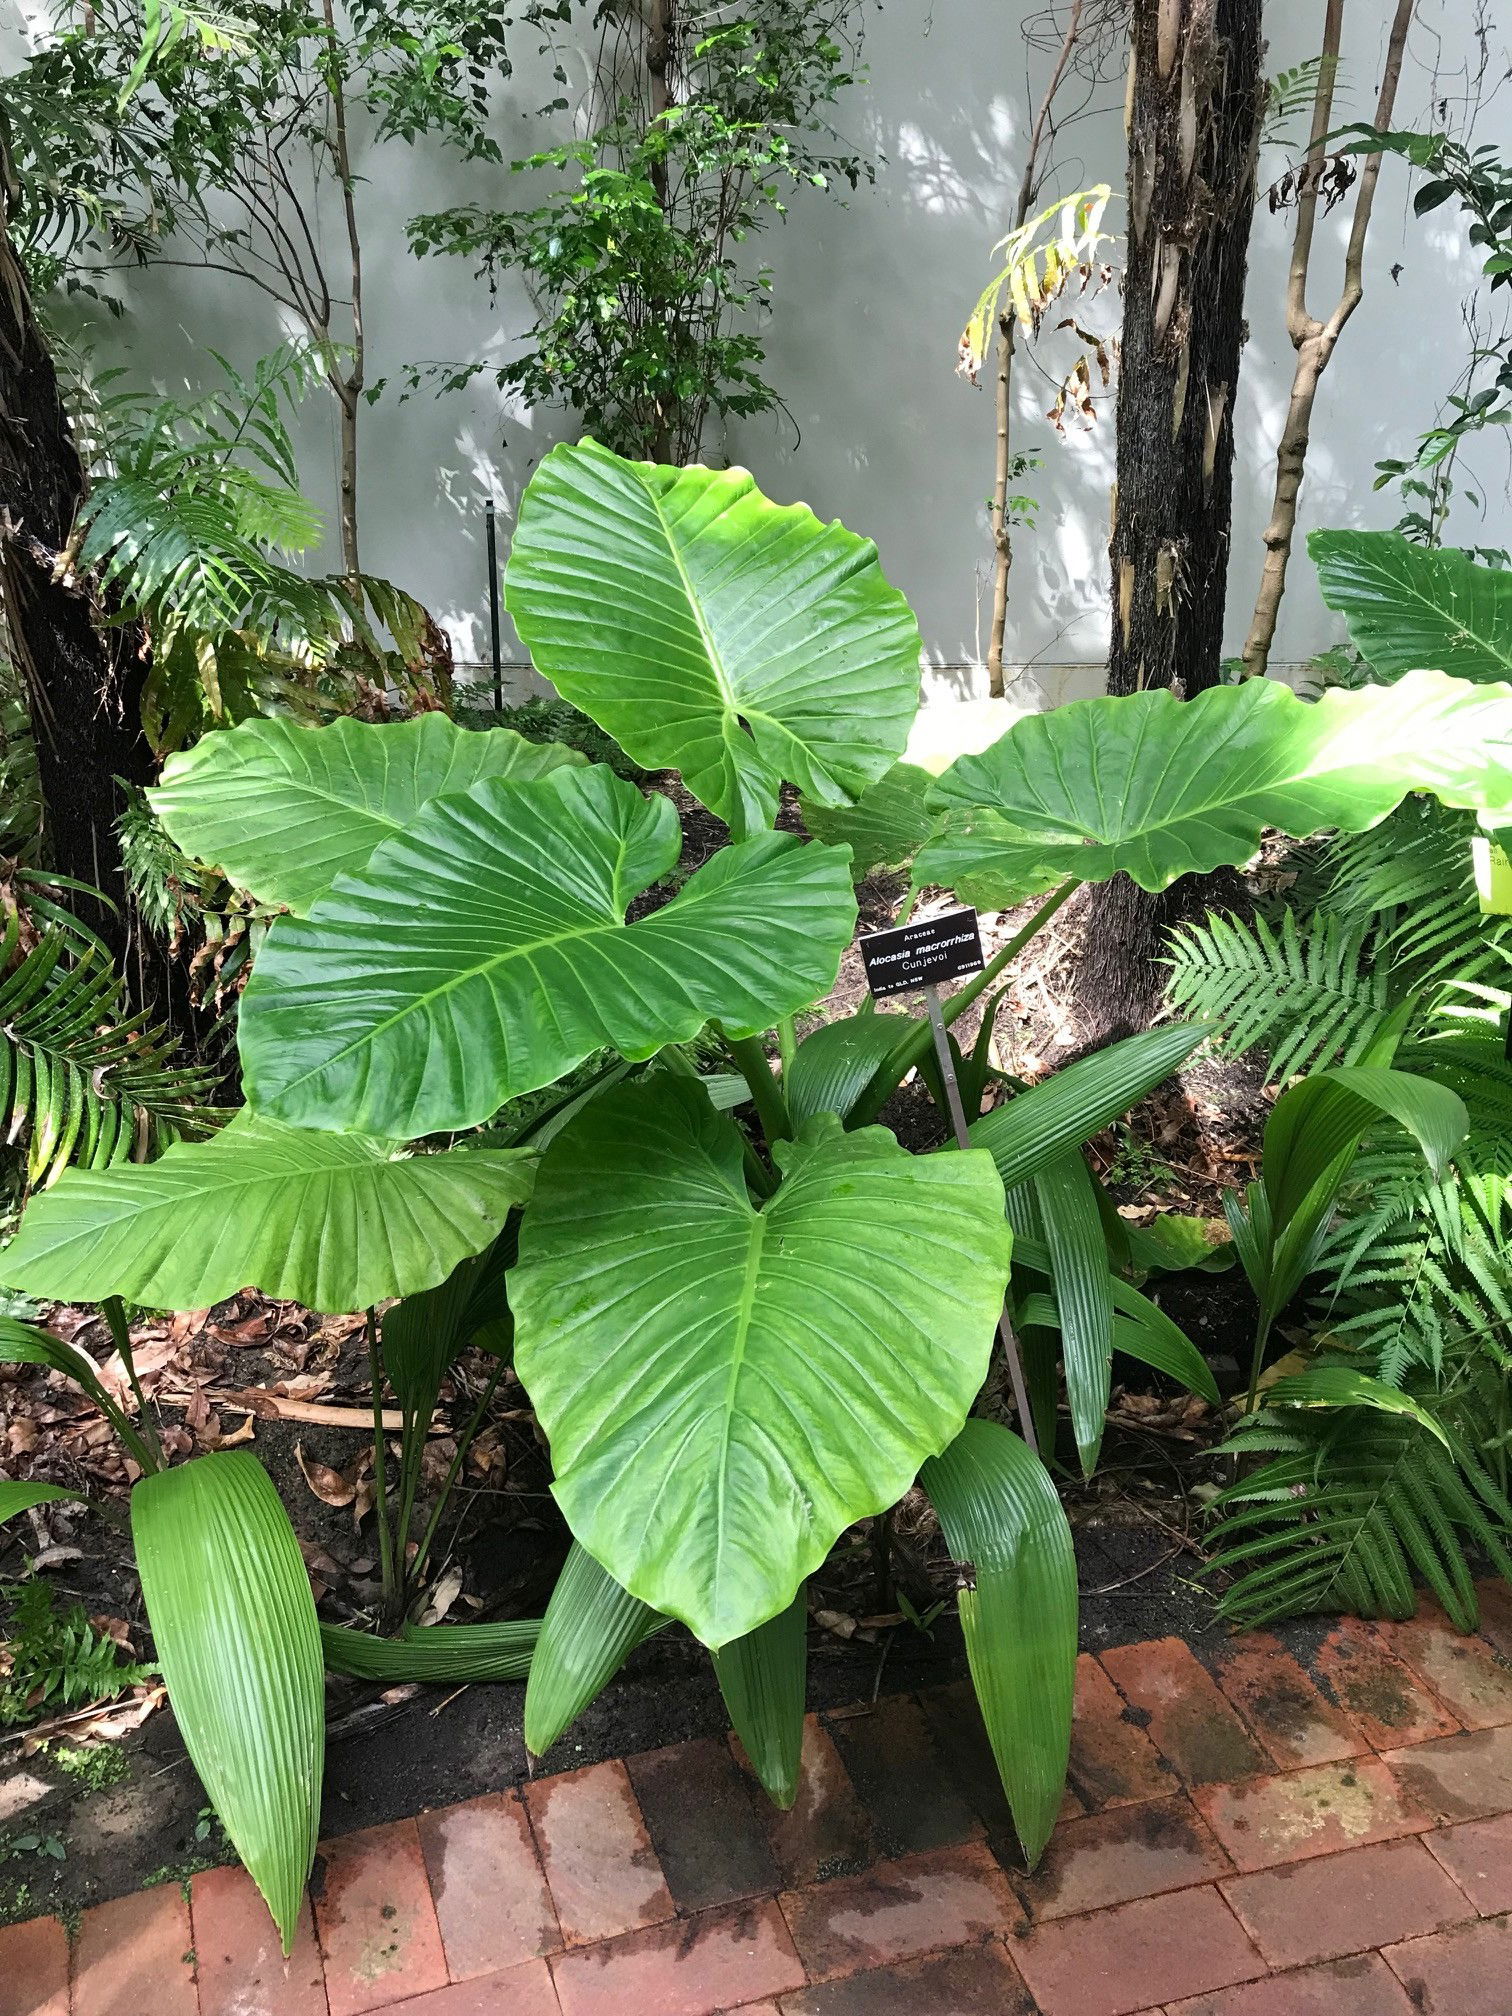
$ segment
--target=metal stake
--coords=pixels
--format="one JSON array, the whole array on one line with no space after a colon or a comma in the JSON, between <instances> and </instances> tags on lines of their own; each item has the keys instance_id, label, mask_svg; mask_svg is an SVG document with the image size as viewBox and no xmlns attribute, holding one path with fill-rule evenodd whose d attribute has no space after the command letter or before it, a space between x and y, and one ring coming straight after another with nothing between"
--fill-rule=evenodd
<instances>
[{"instance_id":1,"label":"metal stake","mask_svg":"<svg viewBox=\"0 0 1512 2016\"><path fill-rule=\"evenodd\" d=\"M486 505L486 540L488 565L494 707L496 714L503 711L501 641L501 622L496 525L496 506L491 498Z\"/></svg>"},{"instance_id":2,"label":"metal stake","mask_svg":"<svg viewBox=\"0 0 1512 2016\"><path fill-rule=\"evenodd\" d=\"M957 1147L963 1149L970 1148L968 1129L947 1030L943 1019L937 986L929 984L923 990ZM1018 1341L1005 1307L999 1319L998 1330L1008 1364L1023 1438L1034 1453L1039 1454L1039 1445Z\"/></svg>"}]
</instances>

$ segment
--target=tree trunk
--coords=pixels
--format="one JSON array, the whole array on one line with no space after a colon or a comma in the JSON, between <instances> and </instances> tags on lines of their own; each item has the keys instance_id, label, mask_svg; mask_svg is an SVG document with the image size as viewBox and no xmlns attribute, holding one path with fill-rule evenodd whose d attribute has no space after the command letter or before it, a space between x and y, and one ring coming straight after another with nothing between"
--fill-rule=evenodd
<instances>
[{"instance_id":1,"label":"tree trunk","mask_svg":"<svg viewBox=\"0 0 1512 2016\"><path fill-rule=\"evenodd\" d=\"M362 247L355 202L355 182L351 163L347 115L339 58L335 53L338 39L333 0L323 0L324 21L332 42L333 56L328 82L332 113L331 148L341 194L348 258L352 343L345 368L331 374L340 416L339 519L343 572L349 592L360 606L362 598L358 524L358 426L365 379L365 351Z\"/></svg>"},{"instance_id":2,"label":"tree trunk","mask_svg":"<svg viewBox=\"0 0 1512 2016\"><path fill-rule=\"evenodd\" d=\"M1297 358L1287 416L1279 444L1271 514L1264 533L1265 559L1255 609L1242 657L1249 676L1266 675L1292 547L1318 386L1345 326L1363 297L1363 257L1382 156L1369 155L1360 174L1340 296L1326 322L1311 315L1306 307L1309 272L1319 197L1318 178L1326 166L1325 137L1330 128L1343 18L1343 0L1328 0L1310 139L1297 206L1297 218L1287 292L1287 327ZM1374 123L1379 130L1389 128L1415 0L1399 0L1389 37Z\"/></svg>"},{"instance_id":3,"label":"tree trunk","mask_svg":"<svg viewBox=\"0 0 1512 2016\"><path fill-rule=\"evenodd\" d=\"M1219 683L1230 538L1235 389L1245 334L1244 293L1263 97L1261 0L1134 0L1129 111L1128 245L1117 417L1117 479L1110 546L1113 615L1108 690L1121 695L1159 686L1185 699ZM1154 899L1122 878L1091 895L1078 1001L1098 1041L1146 1027L1162 995L1158 957L1168 926L1206 906L1212 886L1177 887Z\"/></svg>"},{"instance_id":4,"label":"tree trunk","mask_svg":"<svg viewBox=\"0 0 1512 2016\"><path fill-rule=\"evenodd\" d=\"M70 890L66 902L109 946L138 1005L167 996L156 946L138 930L113 828L125 802L122 785L153 782L156 768L140 724L140 699L146 668L136 626L101 632L88 583L74 576L68 552L85 486L82 468L62 402L52 360L35 318L25 278L8 233L9 158L0 153L0 590L9 641L25 685L43 802L45 859L52 870L100 889L108 904Z\"/></svg>"}]
</instances>

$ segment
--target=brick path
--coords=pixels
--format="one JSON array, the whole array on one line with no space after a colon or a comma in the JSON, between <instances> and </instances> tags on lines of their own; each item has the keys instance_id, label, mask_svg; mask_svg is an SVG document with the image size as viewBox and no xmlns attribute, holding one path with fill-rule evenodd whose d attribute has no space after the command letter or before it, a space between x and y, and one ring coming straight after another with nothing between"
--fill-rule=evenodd
<instances>
[{"instance_id":1,"label":"brick path","mask_svg":"<svg viewBox=\"0 0 1512 2016\"><path fill-rule=\"evenodd\" d=\"M590 1767L335 1840L324 1848L293 1960L282 1963L263 1908L242 1872L226 1868L94 1907L71 1942L55 1919L0 1930L0 2016L575 2016L1165 2016L1512 2016L1512 1591L1487 1586L1484 1638L1462 1639L1430 1612L1407 1626L1338 1624L1305 1666L1264 1633L1226 1643L1204 1664L1177 1638L1081 1658L1077 1726L1066 1812L1038 1871L1022 1871L981 1729L963 1686L810 1719L800 1805L780 1816L754 1792L737 1748L706 1739Z\"/></svg>"}]
</instances>

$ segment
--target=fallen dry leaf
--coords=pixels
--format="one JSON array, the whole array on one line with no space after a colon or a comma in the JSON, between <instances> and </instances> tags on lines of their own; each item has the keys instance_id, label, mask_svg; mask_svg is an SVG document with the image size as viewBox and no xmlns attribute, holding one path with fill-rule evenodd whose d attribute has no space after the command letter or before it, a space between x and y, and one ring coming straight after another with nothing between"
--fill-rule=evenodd
<instances>
[{"instance_id":1,"label":"fallen dry leaf","mask_svg":"<svg viewBox=\"0 0 1512 2016\"><path fill-rule=\"evenodd\" d=\"M337 1471L306 1456L301 1443L296 1442L296 1459L310 1489L323 1503L338 1508L350 1505L356 1495L355 1486Z\"/></svg>"}]
</instances>

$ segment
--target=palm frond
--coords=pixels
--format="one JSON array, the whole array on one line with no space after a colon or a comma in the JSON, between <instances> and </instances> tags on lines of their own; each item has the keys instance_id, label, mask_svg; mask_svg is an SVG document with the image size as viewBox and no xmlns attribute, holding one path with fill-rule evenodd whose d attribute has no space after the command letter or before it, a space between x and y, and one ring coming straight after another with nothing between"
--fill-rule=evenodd
<instances>
[{"instance_id":1,"label":"palm frond","mask_svg":"<svg viewBox=\"0 0 1512 2016\"><path fill-rule=\"evenodd\" d=\"M1470 1631L1479 1620L1470 1550L1483 1555L1512 1581L1512 1508L1484 1454L1468 1441L1451 1433L1448 1448L1420 1421L1362 1406L1320 1412L1266 1411L1241 1425L1225 1447L1241 1459L1264 1455L1268 1460L1212 1501L1222 1520L1211 1570L1234 1578L1219 1600L1221 1615L1243 1629L1299 1614L1339 1610L1365 1617L1410 1617L1417 1607L1416 1579L1428 1585L1458 1628Z\"/></svg>"},{"instance_id":2,"label":"palm frond","mask_svg":"<svg viewBox=\"0 0 1512 2016\"><path fill-rule=\"evenodd\" d=\"M167 1029L127 1009L122 981L97 943L55 910L41 922L16 902L4 905L4 928L0 932L0 1145L22 1150L27 1188L47 1187L70 1163L95 1169L125 1160L146 1160L174 1140L207 1132L218 1118L206 1105L215 1081L211 1071L183 1062Z\"/></svg>"},{"instance_id":3,"label":"palm frond","mask_svg":"<svg viewBox=\"0 0 1512 2016\"><path fill-rule=\"evenodd\" d=\"M1304 918L1288 907L1274 926L1262 916L1247 923L1234 916L1216 913L1173 934L1168 944L1169 996L1180 1014L1216 1021L1222 1029L1225 1048L1234 1056L1261 1045L1271 1051L1270 1075L1280 1081L1321 1064L1354 1061L1368 1046L1388 1012L1387 971L1372 958L1372 920L1317 915Z\"/></svg>"}]
</instances>

